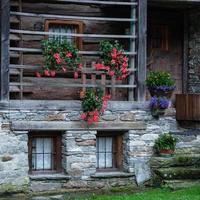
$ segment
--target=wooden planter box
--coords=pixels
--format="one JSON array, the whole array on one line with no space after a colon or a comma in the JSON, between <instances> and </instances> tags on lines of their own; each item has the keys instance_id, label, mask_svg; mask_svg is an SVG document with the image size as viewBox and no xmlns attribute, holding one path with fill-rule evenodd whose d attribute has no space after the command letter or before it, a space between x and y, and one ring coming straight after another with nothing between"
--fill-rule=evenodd
<instances>
[{"instance_id":1,"label":"wooden planter box","mask_svg":"<svg viewBox=\"0 0 200 200\"><path fill-rule=\"evenodd\" d=\"M176 119L179 120L187 120L196 121L200 121L200 94L176 94Z\"/></svg>"}]
</instances>

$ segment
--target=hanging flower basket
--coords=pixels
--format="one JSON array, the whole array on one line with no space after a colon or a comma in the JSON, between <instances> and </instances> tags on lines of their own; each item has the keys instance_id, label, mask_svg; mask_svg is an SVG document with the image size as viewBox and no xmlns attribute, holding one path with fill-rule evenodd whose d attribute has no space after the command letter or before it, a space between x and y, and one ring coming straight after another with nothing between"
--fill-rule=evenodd
<instances>
[{"instance_id":1,"label":"hanging flower basket","mask_svg":"<svg viewBox=\"0 0 200 200\"><path fill-rule=\"evenodd\" d=\"M115 76L117 80L122 80L127 78L128 76L128 65L129 60L127 56L123 53L125 52L121 45L120 45L118 41L111 42L107 41L104 41L100 43L100 49L102 52L102 57L101 55L102 61L102 62L95 65L96 70L104 71L107 74L111 77Z\"/></svg>"},{"instance_id":2,"label":"hanging flower basket","mask_svg":"<svg viewBox=\"0 0 200 200\"><path fill-rule=\"evenodd\" d=\"M103 90L99 88L95 89L87 89L83 94L83 92L81 93L82 101L82 109L83 111L81 115L81 119L84 120L90 125L94 123L98 123L100 119L100 116L103 114L107 107L107 103L110 98L111 98L110 95L103 95Z\"/></svg>"},{"instance_id":3,"label":"hanging flower basket","mask_svg":"<svg viewBox=\"0 0 200 200\"><path fill-rule=\"evenodd\" d=\"M81 59L78 54L78 50L77 48L66 41L61 41L53 39L49 40L46 40L42 41L42 47L44 60L43 67L43 71L42 73L38 72L36 72L36 77L46 76L47 77L55 77L57 72L62 71L66 73L70 71L74 72L74 78L78 78L78 74L81 70L83 66L81 63Z\"/></svg>"}]
</instances>

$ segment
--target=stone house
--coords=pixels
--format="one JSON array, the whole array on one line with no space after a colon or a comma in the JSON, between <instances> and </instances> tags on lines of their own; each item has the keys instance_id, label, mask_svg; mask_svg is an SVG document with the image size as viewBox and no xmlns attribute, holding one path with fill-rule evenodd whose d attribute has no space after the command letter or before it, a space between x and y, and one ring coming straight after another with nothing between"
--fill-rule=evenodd
<instances>
[{"instance_id":1,"label":"stone house","mask_svg":"<svg viewBox=\"0 0 200 200\"><path fill-rule=\"evenodd\" d=\"M199 12L200 1L186 0L134 0L130 1L64 0L39 1L23 0L1 0L0 27L1 34L0 89L0 192L11 191L15 192L84 189L106 189L126 187L132 188L151 180L151 174L149 161L153 155L154 140L162 133L170 131L179 137L176 154L200 154L200 135L198 129L198 122L200 118L198 114L190 121L182 116L184 123L177 121L175 114L175 95L174 95L171 109L167 110L166 114L158 119L152 118L148 103L148 94L145 88L145 82L147 71L161 69L171 73L176 82L176 94L197 93L200 89L200 60L199 56L200 44L200 16ZM130 73L128 81L106 80L93 74L89 76L82 74L82 79L73 80L71 74L65 76L61 73L54 78L35 78L34 72L41 69L43 59L41 53L41 41L53 35L61 38L64 36L78 47L87 66L99 59L98 45L101 40L118 39L124 46L130 59ZM99 84L112 94L113 99L109 101L108 108L97 125L88 127L80 120L81 104L78 93L81 88L98 86ZM197 105L192 113L198 110Z\"/></svg>"}]
</instances>

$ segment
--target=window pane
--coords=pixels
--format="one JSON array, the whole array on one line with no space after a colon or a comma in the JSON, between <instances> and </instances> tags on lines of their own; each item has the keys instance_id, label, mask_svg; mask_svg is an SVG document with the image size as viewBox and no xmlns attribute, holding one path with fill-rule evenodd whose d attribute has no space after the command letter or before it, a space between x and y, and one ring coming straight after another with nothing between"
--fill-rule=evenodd
<instances>
[{"instance_id":1,"label":"window pane","mask_svg":"<svg viewBox=\"0 0 200 200\"><path fill-rule=\"evenodd\" d=\"M113 159L113 154L112 147L113 141L112 137L98 137L97 140L97 167L100 168L109 168L113 167L112 161Z\"/></svg>"},{"instance_id":2,"label":"window pane","mask_svg":"<svg viewBox=\"0 0 200 200\"><path fill-rule=\"evenodd\" d=\"M35 170L41 170L52 169L52 164L53 142L53 138L34 138L32 144L32 168Z\"/></svg>"}]
</instances>

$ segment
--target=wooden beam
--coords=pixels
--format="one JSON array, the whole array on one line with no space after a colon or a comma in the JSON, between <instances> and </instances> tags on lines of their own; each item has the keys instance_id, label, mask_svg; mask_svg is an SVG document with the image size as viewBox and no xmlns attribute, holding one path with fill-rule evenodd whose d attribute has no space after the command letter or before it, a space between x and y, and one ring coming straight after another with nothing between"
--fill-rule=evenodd
<instances>
[{"instance_id":1,"label":"wooden beam","mask_svg":"<svg viewBox=\"0 0 200 200\"><path fill-rule=\"evenodd\" d=\"M16 29L10 29L10 32L13 33L25 34L32 35L47 35L64 36L78 37L89 38L109 38L113 39L111 38L120 39L136 39L137 37L138 36L126 35L117 35L101 34L86 34L70 33L61 33L51 32L35 31L18 30Z\"/></svg>"},{"instance_id":2,"label":"wooden beam","mask_svg":"<svg viewBox=\"0 0 200 200\"><path fill-rule=\"evenodd\" d=\"M10 47L10 51L15 51L16 53L16 51L28 53L28 52L33 53L42 53L42 49L30 48L14 47ZM103 53L100 51L79 51L79 54L84 55L100 55ZM137 52L126 52L123 54L130 56L136 56L137 54Z\"/></svg>"},{"instance_id":3,"label":"wooden beam","mask_svg":"<svg viewBox=\"0 0 200 200\"><path fill-rule=\"evenodd\" d=\"M147 47L147 43L146 39L147 33L147 0L143 0L141 1L137 1L139 2L138 13L138 69L137 73L138 91L137 97L138 101L145 101L146 91L145 87L146 73L146 62L147 54L146 56Z\"/></svg>"},{"instance_id":4,"label":"wooden beam","mask_svg":"<svg viewBox=\"0 0 200 200\"><path fill-rule=\"evenodd\" d=\"M100 17L93 17L73 16L58 15L44 14L31 13L19 12L11 12L11 15L21 16L28 17L37 17L47 19L51 19L72 20L79 20L84 21L82 20L93 21L104 21L121 22L134 22L138 21L136 19L124 18L116 18Z\"/></svg>"},{"instance_id":5,"label":"wooden beam","mask_svg":"<svg viewBox=\"0 0 200 200\"><path fill-rule=\"evenodd\" d=\"M188 32L189 34L189 28L188 13L185 13L184 16L184 33L183 50L183 59L182 74L183 74L182 77L183 77L182 80L183 93L186 94L188 89L188 58L189 44L189 40L188 36L189 38Z\"/></svg>"},{"instance_id":6,"label":"wooden beam","mask_svg":"<svg viewBox=\"0 0 200 200\"><path fill-rule=\"evenodd\" d=\"M0 67L1 67L0 73L1 71L0 80L1 85L0 88L0 97L1 101L8 101L9 99L9 62L10 64L9 57L9 37L10 23L9 25L10 19L10 1L8 0L1 0L1 22L1 63Z\"/></svg>"},{"instance_id":7,"label":"wooden beam","mask_svg":"<svg viewBox=\"0 0 200 200\"><path fill-rule=\"evenodd\" d=\"M18 100L10 100L10 103L4 102L0 102L0 109L5 109L16 110L34 110L32 111L39 110L53 110L66 111L64 110L73 111L80 111L81 109L81 101L73 100L64 101L64 100L37 100L22 100L24 101ZM135 110L141 109L144 110L149 110L149 102L136 102L116 101L110 101L109 100L107 109L113 112L117 112Z\"/></svg>"},{"instance_id":8,"label":"wooden beam","mask_svg":"<svg viewBox=\"0 0 200 200\"><path fill-rule=\"evenodd\" d=\"M81 122L56 122L50 121L52 122L44 121L13 121L11 125L11 129L14 130L23 130L21 131L28 130L28 131L35 130L33 131L40 130L47 130L51 131L52 130L56 131L69 130L88 130L86 129L93 130L119 130L117 131L126 130L133 130L131 129L138 130L142 130L146 129L146 126L144 122L110 122L108 123L104 122L100 122L96 125L92 125L88 127L87 123L83 121Z\"/></svg>"},{"instance_id":9,"label":"wooden beam","mask_svg":"<svg viewBox=\"0 0 200 200\"><path fill-rule=\"evenodd\" d=\"M88 0L56 0L56 2L67 3L88 4L98 4L103 5L101 4L108 5L116 5L129 6L131 5L136 6L137 4L137 2L126 2L120 1L122 2L118 1L119 2L113 1L104 1Z\"/></svg>"}]
</instances>

